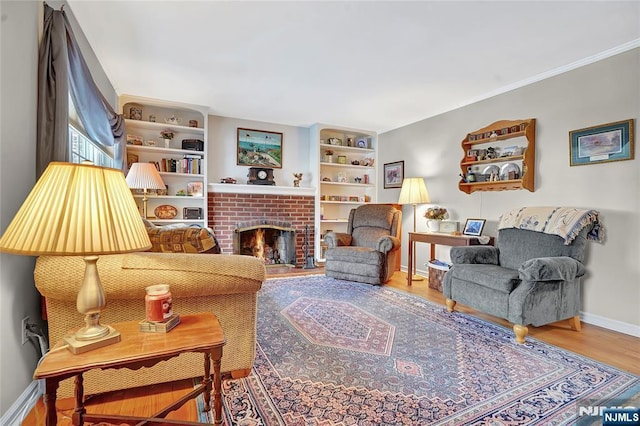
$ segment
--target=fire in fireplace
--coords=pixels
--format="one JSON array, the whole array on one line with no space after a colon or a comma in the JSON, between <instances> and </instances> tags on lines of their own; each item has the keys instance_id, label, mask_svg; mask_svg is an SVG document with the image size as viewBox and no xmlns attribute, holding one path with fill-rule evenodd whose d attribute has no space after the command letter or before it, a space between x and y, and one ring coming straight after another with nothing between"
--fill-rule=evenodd
<instances>
[{"instance_id":1,"label":"fire in fireplace","mask_svg":"<svg viewBox=\"0 0 640 426\"><path fill-rule=\"evenodd\" d=\"M234 254L248 255L260 258L267 265L282 265L295 266L296 254L295 242L296 244L295 231L288 222L284 222L274 223L265 219L257 222L238 224L234 232Z\"/></svg>"}]
</instances>

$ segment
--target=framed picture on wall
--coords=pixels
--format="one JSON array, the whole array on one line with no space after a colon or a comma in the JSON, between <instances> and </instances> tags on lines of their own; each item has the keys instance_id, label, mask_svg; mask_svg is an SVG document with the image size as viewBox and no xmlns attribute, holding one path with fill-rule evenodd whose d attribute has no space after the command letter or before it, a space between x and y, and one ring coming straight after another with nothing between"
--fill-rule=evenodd
<instances>
[{"instance_id":1,"label":"framed picture on wall","mask_svg":"<svg viewBox=\"0 0 640 426\"><path fill-rule=\"evenodd\" d=\"M282 168L283 133L241 128L237 128L237 165L254 166L264 166L274 168Z\"/></svg>"},{"instance_id":2,"label":"framed picture on wall","mask_svg":"<svg viewBox=\"0 0 640 426\"><path fill-rule=\"evenodd\" d=\"M388 163L384 164L384 188L401 188L404 177L404 161L396 161L398 162Z\"/></svg>"},{"instance_id":3,"label":"framed picture on wall","mask_svg":"<svg viewBox=\"0 0 640 426\"><path fill-rule=\"evenodd\" d=\"M463 235L476 236L481 236L483 228L485 224L486 220L484 219L467 219L463 231Z\"/></svg>"},{"instance_id":4,"label":"framed picture on wall","mask_svg":"<svg viewBox=\"0 0 640 426\"><path fill-rule=\"evenodd\" d=\"M570 166L582 165L616 161L629 160L634 158L634 119L627 120L610 123L572 131L569 133L570 151Z\"/></svg>"}]
</instances>

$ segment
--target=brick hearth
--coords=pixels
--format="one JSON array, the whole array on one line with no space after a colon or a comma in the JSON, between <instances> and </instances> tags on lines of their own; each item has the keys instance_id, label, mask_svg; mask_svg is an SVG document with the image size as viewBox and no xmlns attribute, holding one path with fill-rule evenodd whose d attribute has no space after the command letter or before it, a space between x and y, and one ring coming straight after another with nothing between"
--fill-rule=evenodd
<instances>
[{"instance_id":1,"label":"brick hearth","mask_svg":"<svg viewBox=\"0 0 640 426\"><path fill-rule=\"evenodd\" d=\"M233 234L238 223L265 218L271 220L277 220L290 222L292 227L296 232L296 266L303 266L305 262L302 246L304 240L305 226L309 226L310 231L309 238L309 245L310 255L314 257L314 200L314 196L294 195L237 193L231 192L208 192L208 219L209 225L214 231L223 253L228 254L233 253Z\"/></svg>"}]
</instances>

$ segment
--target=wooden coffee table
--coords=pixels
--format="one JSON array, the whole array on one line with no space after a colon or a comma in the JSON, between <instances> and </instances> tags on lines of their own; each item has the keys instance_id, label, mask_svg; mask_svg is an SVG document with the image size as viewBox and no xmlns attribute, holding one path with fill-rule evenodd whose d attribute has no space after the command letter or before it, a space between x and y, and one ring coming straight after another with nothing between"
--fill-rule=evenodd
<instances>
[{"instance_id":1,"label":"wooden coffee table","mask_svg":"<svg viewBox=\"0 0 640 426\"><path fill-rule=\"evenodd\" d=\"M211 390L213 385L215 424L222 424L222 407L220 367L223 347L226 341L217 317L211 313L180 316L181 323L168 333L139 332L139 321L134 321L110 324L121 333L121 341L117 343L91 351L79 354L73 354L63 347L64 341L59 342L44 358L34 373L34 379L44 379L46 388L44 399L46 410L46 426L53 426L57 425L56 400L56 393L60 381L75 376L75 407L71 421L75 425L82 425L86 422L96 422L103 421L118 424L137 424L141 425L166 424L192 425L197 423L163 419L167 414L183 405L187 401L202 393L204 398L206 412L210 409ZM150 367L161 361L166 360L188 352L199 352L204 354L204 376L202 385L162 410L147 418L140 417L86 413L83 400L83 373L92 369L125 368L136 370L142 367ZM213 376L211 372L211 363L213 363Z\"/></svg>"}]
</instances>

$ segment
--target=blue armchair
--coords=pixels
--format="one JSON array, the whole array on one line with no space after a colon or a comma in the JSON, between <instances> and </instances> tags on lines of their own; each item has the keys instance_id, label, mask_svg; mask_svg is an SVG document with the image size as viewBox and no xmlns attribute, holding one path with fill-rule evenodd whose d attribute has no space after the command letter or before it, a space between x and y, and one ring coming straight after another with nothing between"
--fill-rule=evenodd
<instances>
[{"instance_id":1,"label":"blue armchair","mask_svg":"<svg viewBox=\"0 0 640 426\"><path fill-rule=\"evenodd\" d=\"M580 224L576 236L571 235L570 241L560 236L536 230L508 227L498 230L496 246L453 247L450 252L452 266L443 279L443 290L448 311L453 312L455 305L459 302L483 312L505 319L512 323L517 343L524 343L528 330L527 325L539 326L568 319L573 329L580 331L580 281L586 270L583 264L587 239L594 239L590 233L595 225L583 220Z\"/></svg>"}]
</instances>

